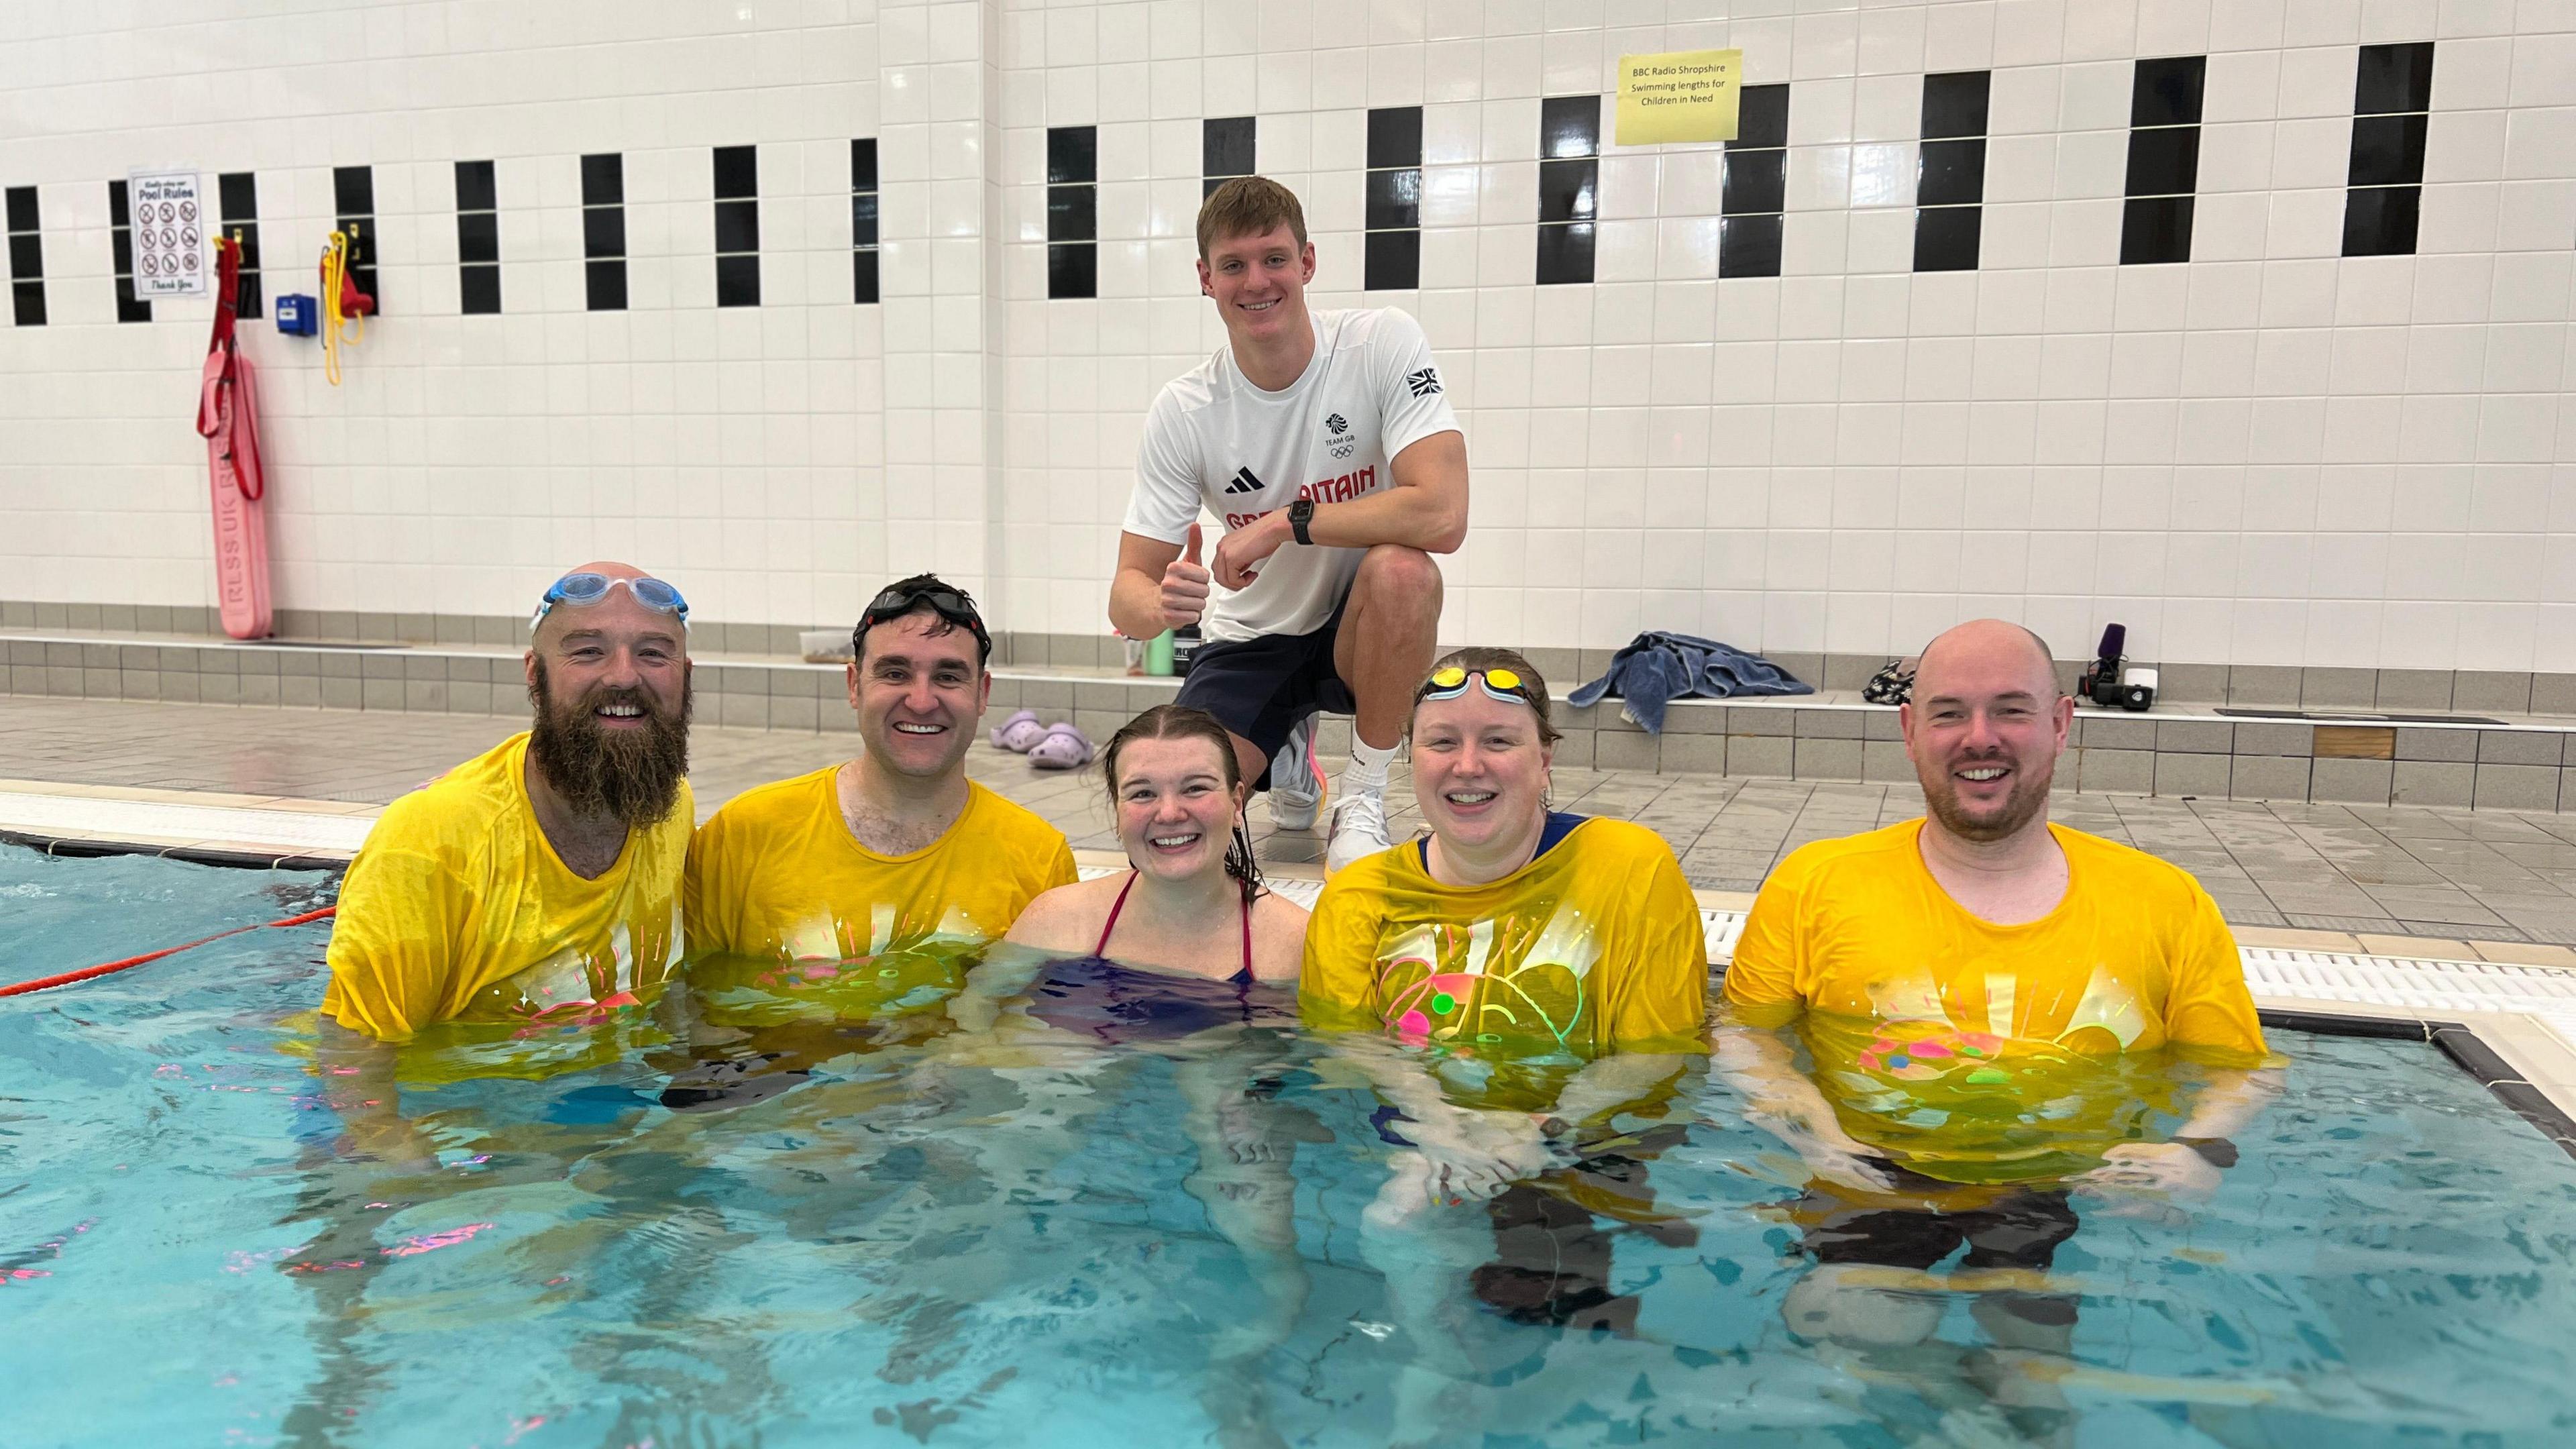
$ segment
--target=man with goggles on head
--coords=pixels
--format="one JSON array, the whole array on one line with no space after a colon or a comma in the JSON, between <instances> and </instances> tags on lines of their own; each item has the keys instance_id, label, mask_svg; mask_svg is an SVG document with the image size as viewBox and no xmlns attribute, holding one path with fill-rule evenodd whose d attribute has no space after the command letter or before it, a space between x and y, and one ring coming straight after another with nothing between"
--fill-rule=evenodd
<instances>
[{"instance_id":1,"label":"man with goggles on head","mask_svg":"<svg viewBox=\"0 0 2576 1449\"><path fill-rule=\"evenodd\" d=\"M734 1025L850 1022L933 1013L987 942L1002 937L1031 898L1077 878L1064 834L1034 814L967 778L964 762L989 698L991 639L971 597L931 575L919 575L881 591L859 620L845 680L863 750L853 759L745 792L721 808L699 832L690 852L684 896L690 952L701 961L692 969L705 1009ZM778 969L787 961L841 963L837 968Z\"/></svg>"},{"instance_id":2,"label":"man with goggles on head","mask_svg":"<svg viewBox=\"0 0 2576 1449\"><path fill-rule=\"evenodd\" d=\"M1322 793L1310 752L1318 710L1354 715L1352 753L1335 803L1326 861L1332 870L1389 846L1383 798L1388 765L1403 738L1411 690L1432 663L1443 585L1434 556L1457 550L1469 518L1467 450L1421 325L1395 308L1308 311L1303 294L1317 267L1297 197L1273 180L1242 176L1212 190L1198 215L1198 281L1226 326L1228 345L1164 387L1147 417L1110 600L1110 621L1132 639L1199 622L1205 635L1177 701L1212 713L1232 734L1243 777L1271 792L1272 821L1285 830L1312 825ZM1202 507L1221 520L1224 531L1204 567L1197 548Z\"/></svg>"},{"instance_id":3,"label":"man with goggles on head","mask_svg":"<svg viewBox=\"0 0 2576 1449\"><path fill-rule=\"evenodd\" d=\"M629 565L601 561L567 574L547 590L533 615L524 669L533 709L533 726L386 808L346 875L330 945L323 1013L352 1030L396 1042L440 1021L581 1017L635 1001L634 992L658 986L679 954L676 905L695 808L685 777L691 700L685 602L677 590Z\"/></svg>"}]
</instances>

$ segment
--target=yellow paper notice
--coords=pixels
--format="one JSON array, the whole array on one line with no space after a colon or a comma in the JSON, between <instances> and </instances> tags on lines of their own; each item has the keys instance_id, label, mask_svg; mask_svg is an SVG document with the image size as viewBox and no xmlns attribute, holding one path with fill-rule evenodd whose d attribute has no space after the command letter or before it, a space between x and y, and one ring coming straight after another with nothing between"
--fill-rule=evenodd
<instances>
[{"instance_id":1,"label":"yellow paper notice","mask_svg":"<svg viewBox=\"0 0 2576 1449\"><path fill-rule=\"evenodd\" d=\"M1737 135L1742 49L1725 49L1621 56L1618 82L1615 139L1621 146L1732 140Z\"/></svg>"}]
</instances>

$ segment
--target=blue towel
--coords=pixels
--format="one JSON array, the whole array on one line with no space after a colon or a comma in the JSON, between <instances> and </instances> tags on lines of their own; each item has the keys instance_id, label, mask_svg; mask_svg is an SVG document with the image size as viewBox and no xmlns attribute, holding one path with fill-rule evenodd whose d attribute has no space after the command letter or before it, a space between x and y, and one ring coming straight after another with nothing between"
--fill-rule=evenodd
<instances>
[{"instance_id":1,"label":"blue towel","mask_svg":"<svg viewBox=\"0 0 2576 1449\"><path fill-rule=\"evenodd\" d=\"M1661 734L1666 707L1672 699L1690 696L1721 698L1733 696L1797 695L1813 693L1813 689L1762 657L1710 639L1659 631L1644 632L1615 654L1604 676L1573 691L1568 702L1576 708L1589 707L1612 693L1624 700L1622 715L1650 734Z\"/></svg>"}]
</instances>

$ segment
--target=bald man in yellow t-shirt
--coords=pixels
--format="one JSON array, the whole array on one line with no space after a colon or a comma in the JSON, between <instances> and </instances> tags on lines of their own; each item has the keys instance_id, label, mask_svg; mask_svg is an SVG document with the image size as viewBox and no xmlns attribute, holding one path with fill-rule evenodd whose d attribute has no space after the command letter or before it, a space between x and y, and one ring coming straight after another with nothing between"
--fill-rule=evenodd
<instances>
[{"instance_id":1,"label":"bald man in yellow t-shirt","mask_svg":"<svg viewBox=\"0 0 2576 1449\"><path fill-rule=\"evenodd\" d=\"M1925 651L1902 723L1929 817L1796 850L1763 886L1724 981L1734 1023L1720 1032L1719 1065L1748 1097L1753 1118L1800 1152L1817 1179L1793 1211L1818 1262L1926 1270L1963 1245L1968 1267L2043 1273L2076 1223L2070 1190L2118 1211L2162 1211L2211 1191L2237 1154L2229 1137L2268 1101L2264 1040L2232 936L2207 892L2175 865L2047 820L2050 784L2073 719L2044 642L2019 625L1984 619L1947 631ZM1791 1328L1814 1335L1900 1342L1930 1332L1929 1300L1869 1291L1865 1305L1833 1301L1833 1273L1819 1273L1790 1297ZM1980 1295L1978 1318L2014 1347L2062 1350L2073 1301L2029 1292ZM1800 1073L1778 1028L1794 1026L1811 1052L1814 1077ZM2158 1115L2184 1119L2170 1131L2155 1130Z\"/></svg>"}]
</instances>

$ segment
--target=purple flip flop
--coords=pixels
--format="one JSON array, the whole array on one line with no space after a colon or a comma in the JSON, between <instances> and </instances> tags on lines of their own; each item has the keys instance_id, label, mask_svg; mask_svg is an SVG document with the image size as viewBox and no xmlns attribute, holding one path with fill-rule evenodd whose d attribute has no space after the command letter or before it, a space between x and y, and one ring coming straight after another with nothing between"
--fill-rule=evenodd
<instances>
[{"instance_id":1,"label":"purple flip flop","mask_svg":"<svg viewBox=\"0 0 2576 1449\"><path fill-rule=\"evenodd\" d=\"M1042 737L1044 728L1034 711L1021 708L989 733L990 742L998 748L1024 754Z\"/></svg>"},{"instance_id":2,"label":"purple flip flop","mask_svg":"<svg viewBox=\"0 0 2576 1449\"><path fill-rule=\"evenodd\" d=\"M1046 727L1044 733L1027 751L1032 764L1040 769L1065 770L1077 768L1089 762L1093 753L1092 742L1071 722L1061 722Z\"/></svg>"}]
</instances>

